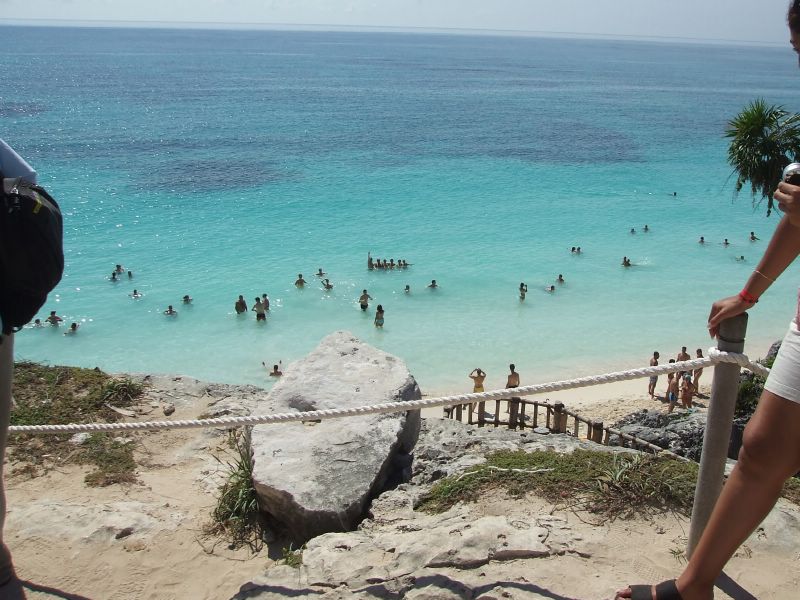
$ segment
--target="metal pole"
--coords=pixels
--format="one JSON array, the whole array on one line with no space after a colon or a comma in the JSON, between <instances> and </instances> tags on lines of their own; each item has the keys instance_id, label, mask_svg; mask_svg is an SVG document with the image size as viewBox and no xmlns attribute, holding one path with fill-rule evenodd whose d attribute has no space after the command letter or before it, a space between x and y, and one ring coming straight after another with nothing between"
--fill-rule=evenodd
<instances>
[{"instance_id":1,"label":"metal pole","mask_svg":"<svg viewBox=\"0 0 800 600\"><path fill-rule=\"evenodd\" d=\"M740 367L732 363L717 363L714 368L711 398L708 411L703 443L702 453L694 499L687 551L690 558L707 524L721 491L740 377ZM722 351L743 353L748 316L744 313L736 317L723 321L720 327L718 343L718 349Z\"/></svg>"}]
</instances>

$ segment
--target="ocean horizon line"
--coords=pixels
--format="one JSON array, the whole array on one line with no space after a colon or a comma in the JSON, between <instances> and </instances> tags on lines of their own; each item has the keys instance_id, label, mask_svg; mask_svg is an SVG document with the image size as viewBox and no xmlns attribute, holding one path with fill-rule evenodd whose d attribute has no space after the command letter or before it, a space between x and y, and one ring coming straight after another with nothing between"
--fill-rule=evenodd
<instances>
[{"instance_id":1,"label":"ocean horizon line","mask_svg":"<svg viewBox=\"0 0 800 600\"><path fill-rule=\"evenodd\" d=\"M499 37L521 37L592 40L629 41L724 46L737 46L778 48L786 46L784 42L773 42L765 40L746 40L719 38L701 38L590 32L549 31L510 29L495 29L373 25L349 25L314 23L232 22L202 21L144 21L69 19L0 19L0 26L85 28L156 29L201 30L206 31L281 31L347 33L383 33Z\"/></svg>"}]
</instances>

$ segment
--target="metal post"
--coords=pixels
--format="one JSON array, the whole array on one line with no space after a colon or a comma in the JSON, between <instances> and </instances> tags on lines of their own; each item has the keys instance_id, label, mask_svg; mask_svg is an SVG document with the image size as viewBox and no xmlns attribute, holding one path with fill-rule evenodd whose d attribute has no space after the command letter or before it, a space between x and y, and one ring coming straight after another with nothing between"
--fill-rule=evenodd
<instances>
[{"instance_id":1,"label":"metal post","mask_svg":"<svg viewBox=\"0 0 800 600\"><path fill-rule=\"evenodd\" d=\"M706 526L721 491L740 377L740 367L733 363L717 363L714 368L711 397L708 410L700 465L694 499L687 551L687 557L691 556ZM721 323L719 334L718 349L722 351L743 353L748 315L744 313Z\"/></svg>"}]
</instances>

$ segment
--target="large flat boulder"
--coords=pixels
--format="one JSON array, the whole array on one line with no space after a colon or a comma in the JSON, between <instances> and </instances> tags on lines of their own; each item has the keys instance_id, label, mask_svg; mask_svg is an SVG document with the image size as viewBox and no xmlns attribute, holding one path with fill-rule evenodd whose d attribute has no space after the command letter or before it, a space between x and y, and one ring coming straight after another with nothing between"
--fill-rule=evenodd
<instances>
[{"instance_id":1,"label":"large flat boulder","mask_svg":"<svg viewBox=\"0 0 800 600\"><path fill-rule=\"evenodd\" d=\"M420 423L419 410L393 414L373 415L308 422L254 427L251 435L254 458L253 480L262 510L284 527L292 538L303 542L323 533L353 530L363 518L370 501L391 485L410 478L410 456L419 435ZM328 336L305 358L289 366L270 394L269 412L284 412L356 407L374 404L420 399L421 395L418 385L402 361L357 339L348 332L338 332Z\"/></svg>"}]
</instances>

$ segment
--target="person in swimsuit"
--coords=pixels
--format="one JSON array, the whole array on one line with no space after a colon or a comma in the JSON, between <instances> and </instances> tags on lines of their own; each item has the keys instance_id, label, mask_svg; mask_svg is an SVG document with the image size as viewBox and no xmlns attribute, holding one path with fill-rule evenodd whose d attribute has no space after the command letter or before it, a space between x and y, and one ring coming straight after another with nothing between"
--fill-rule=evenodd
<instances>
[{"instance_id":1,"label":"person in swimsuit","mask_svg":"<svg viewBox=\"0 0 800 600\"><path fill-rule=\"evenodd\" d=\"M429 285L426 287L433 289L435 289L439 287L435 279L433 279Z\"/></svg>"},{"instance_id":2,"label":"person in swimsuit","mask_svg":"<svg viewBox=\"0 0 800 600\"><path fill-rule=\"evenodd\" d=\"M655 398L655 389L657 382L659 376L651 376L649 379L648 392L652 400ZM658 365L658 360L660 356L659 352L654 351L653 355L649 363L651 367Z\"/></svg>"},{"instance_id":3,"label":"person in swimsuit","mask_svg":"<svg viewBox=\"0 0 800 600\"><path fill-rule=\"evenodd\" d=\"M330 282L328 278L327 278L323 280L323 289L326 291L330 291L332 290L334 286Z\"/></svg>"},{"instance_id":4,"label":"person in swimsuit","mask_svg":"<svg viewBox=\"0 0 800 600\"><path fill-rule=\"evenodd\" d=\"M322 270L321 266L318 270L318 271L316 274L317 277L323 277L327 274Z\"/></svg>"},{"instance_id":5,"label":"person in swimsuit","mask_svg":"<svg viewBox=\"0 0 800 600\"><path fill-rule=\"evenodd\" d=\"M704 236L701 236L698 243L703 244L705 243Z\"/></svg>"},{"instance_id":6,"label":"person in swimsuit","mask_svg":"<svg viewBox=\"0 0 800 600\"><path fill-rule=\"evenodd\" d=\"M680 396L683 406L688 410L692 408L692 398L696 387L693 385L690 372L686 372L681 379L680 388Z\"/></svg>"},{"instance_id":7,"label":"person in swimsuit","mask_svg":"<svg viewBox=\"0 0 800 600\"><path fill-rule=\"evenodd\" d=\"M678 389L678 379L673 372L668 375L668 385L665 396L669 404L667 414L671 413L674 409L677 403ZM670 359L668 363L672 364L676 362L675 359Z\"/></svg>"},{"instance_id":8,"label":"person in swimsuit","mask_svg":"<svg viewBox=\"0 0 800 600\"><path fill-rule=\"evenodd\" d=\"M759 239L752 230L750 233L750 238L749 236L750 241L755 241L759 240Z\"/></svg>"},{"instance_id":9,"label":"person in swimsuit","mask_svg":"<svg viewBox=\"0 0 800 600\"><path fill-rule=\"evenodd\" d=\"M305 287L304 286L306 282L304 279L302 274L298 274L298 278L295 282L295 286L299 288Z\"/></svg>"},{"instance_id":10,"label":"person in swimsuit","mask_svg":"<svg viewBox=\"0 0 800 600\"><path fill-rule=\"evenodd\" d=\"M483 385L486 375L486 373L479 368L476 368L467 376L473 380L473 393L482 392L485 390Z\"/></svg>"},{"instance_id":11,"label":"person in swimsuit","mask_svg":"<svg viewBox=\"0 0 800 600\"><path fill-rule=\"evenodd\" d=\"M521 301L524 301L527 293L528 289L527 285L523 282L521 282L519 286L519 297Z\"/></svg>"},{"instance_id":12,"label":"person in swimsuit","mask_svg":"<svg viewBox=\"0 0 800 600\"><path fill-rule=\"evenodd\" d=\"M188 295L184 295L182 299L183 304L191 304L192 300L192 298Z\"/></svg>"},{"instance_id":13,"label":"person in swimsuit","mask_svg":"<svg viewBox=\"0 0 800 600\"><path fill-rule=\"evenodd\" d=\"M73 322L68 329L64 333L64 335L71 335L76 334L79 326L78 323L74 322Z\"/></svg>"},{"instance_id":14,"label":"person in swimsuit","mask_svg":"<svg viewBox=\"0 0 800 600\"><path fill-rule=\"evenodd\" d=\"M366 311L368 308L368 301L373 299L368 293L365 288L359 298L359 304L362 311Z\"/></svg>"},{"instance_id":15,"label":"person in swimsuit","mask_svg":"<svg viewBox=\"0 0 800 600\"><path fill-rule=\"evenodd\" d=\"M256 321L266 321L266 315L264 307L260 297L255 297L255 303L251 310L256 312Z\"/></svg>"},{"instance_id":16,"label":"person in swimsuit","mask_svg":"<svg viewBox=\"0 0 800 600\"><path fill-rule=\"evenodd\" d=\"M173 307L172 305L169 305L167 309L164 312L165 315L170 316L177 316L177 312Z\"/></svg>"},{"instance_id":17,"label":"person in swimsuit","mask_svg":"<svg viewBox=\"0 0 800 600\"><path fill-rule=\"evenodd\" d=\"M374 321L375 327L382 328L384 324L384 311L383 306L379 304L376 310L376 315Z\"/></svg>"},{"instance_id":18,"label":"person in swimsuit","mask_svg":"<svg viewBox=\"0 0 800 600\"><path fill-rule=\"evenodd\" d=\"M409 294L411 292L410 285L407 284L404 289L404 293Z\"/></svg>"},{"instance_id":19,"label":"person in swimsuit","mask_svg":"<svg viewBox=\"0 0 800 600\"><path fill-rule=\"evenodd\" d=\"M565 282L565 281L562 274L559 274L557 280L558 283L560 284L564 284Z\"/></svg>"},{"instance_id":20,"label":"person in swimsuit","mask_svg":"<svg viewBox=\"0 0 800 600\"><path fill-rule=\"evenodd\" d=\"M519 373L515 371L515 367L514 363L509 365L510 373L507 378L506 388L515 388L519 387L520 383L520 378Z\"/></svg>"},{"instance_id":21,"label":"person in swimsuit","mask_svg":"<svg viewBox=\"0 0 800 600\"><path fill-rule=\"evenodd\" d=\"M370 252L368 252L368 255L367 266L369 270L373 270L374 268L374 263Z\"/></svg>"},{"instance_id":22,"label":"person in swimsuit","mask_svg":"<svg viewBox=\"0 0 800 600\"><path fill-rule=\"evenodd\" d=\"M262 297L262 304L264 307L265 312L270 310L270 302L267 294L263 292Z\"/></svg>"},{"instance_id":23,"label":"person in swimsuit","mask_svg":"<svg viewBox=\"0 0 800 600\"><path fill-rule=\"evenodd\" d=\"M247 304L242 295L239 295L238 299L235 303L235 310L237 314L241 314L247 312L248 310Z\"/></svg>"},{"instance_id":24,"label":"person in swimsuit","mask_svg":"<svg viewBox=\"0 0 800 600\"><path fill-rule=\"evenodd\" d=\"M700 396L699 387L699 379L703 372L703 368L693 370L694 388L695 386L694 395L696 396ZM702 349L698 348L696 351L696 358L704 358Z\"/></svg>"},{"instance_id":25,"label":"person in swimsuit","mask_svg":"<svg viewBox=\"0 0 800 600\"><path fill-rule=\"evenodd\" d=\"M63 320L61 317L56 314L56 311L51 311L49 316L45 319L50 325L59 326L60 324Z\"/></svg>"}]
</instances>

